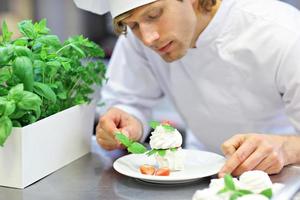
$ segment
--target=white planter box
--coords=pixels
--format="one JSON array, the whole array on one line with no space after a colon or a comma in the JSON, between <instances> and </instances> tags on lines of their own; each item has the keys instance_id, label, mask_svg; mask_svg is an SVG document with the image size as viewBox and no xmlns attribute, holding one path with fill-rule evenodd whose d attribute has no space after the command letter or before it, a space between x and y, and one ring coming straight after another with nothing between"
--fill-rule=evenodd
<instances>
[{"instance_id":1,"label":"white planter box","mask_svg":"<svg viewBox=\"0 0 300 200\"><path fill-rule=\"evenodd\" d=\"M0 185L9 187L20 188L24 188L80 157L86 154L90 151L90 142L93 128L95 109L95 103L91 103L90 105L75 106L25 127L21 128L14 128L8 139L5 143L3 148L0 147Z\"/></svg>"}]
</instances>

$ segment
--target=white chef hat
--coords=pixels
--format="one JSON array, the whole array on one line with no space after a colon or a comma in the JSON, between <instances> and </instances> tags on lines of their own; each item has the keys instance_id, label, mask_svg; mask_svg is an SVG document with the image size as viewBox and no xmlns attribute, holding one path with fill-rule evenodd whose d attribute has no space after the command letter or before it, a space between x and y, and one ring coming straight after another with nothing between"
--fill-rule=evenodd
<instances>
[{"instance_id":1,"label":"white chef hat","mask_svg":"<svg viewBox=\"0 0 300 200\"><path fill-rule=\"evenodd\" d=\"M153 2L157 0L74 0L75 3L77 7L97 14L104 14L108 12L111 12L112 17L114 18L119 15L133 9L144 5Z\"/></svg>"}]
</instances>

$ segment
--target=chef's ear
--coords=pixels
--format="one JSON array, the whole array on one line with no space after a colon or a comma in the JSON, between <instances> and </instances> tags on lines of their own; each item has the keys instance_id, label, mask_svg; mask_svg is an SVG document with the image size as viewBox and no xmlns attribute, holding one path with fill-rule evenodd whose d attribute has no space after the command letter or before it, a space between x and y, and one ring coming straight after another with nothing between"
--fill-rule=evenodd
<instances>
[{"instance_id":1,"label":"chef's ear","mask_svg":"<svg viewBox=\"0 0 300 200\"><path fill-rule=\"evenodd\" d=\"M185 1L189 1L189 4L190 2L192 6L195 11L199 11L200 7L199 0L182 0Z\"/></svg>"}]
</instances>

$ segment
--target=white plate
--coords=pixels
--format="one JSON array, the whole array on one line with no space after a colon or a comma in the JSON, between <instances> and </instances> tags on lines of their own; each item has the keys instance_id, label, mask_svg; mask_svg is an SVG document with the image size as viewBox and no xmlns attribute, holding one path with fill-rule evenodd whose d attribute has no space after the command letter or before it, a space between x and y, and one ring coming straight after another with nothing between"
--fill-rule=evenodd
<instances>
[{"instance_id":1,"label":"white plate","mask_svg":"<svg viewBox=\"0 0 300 200\"><path fill-rule=\"evenodd\" d=\"M185 164L185 170L179 171L171 172L169 176L161 176L145 175L140 173L139 168L141 165L146 164L153 165L157 166L154 156L148 156L144 154L130 154L122 157L116 160L113 164L114 169L120 173L124 175L142 180L148 182L154 183L167 184L184 183L194 181L206 177L217 174L225 162L225 158L223 156L210 152L196 150L192 150L184 149L186 157Z\"/></svg>"}]
</instances>

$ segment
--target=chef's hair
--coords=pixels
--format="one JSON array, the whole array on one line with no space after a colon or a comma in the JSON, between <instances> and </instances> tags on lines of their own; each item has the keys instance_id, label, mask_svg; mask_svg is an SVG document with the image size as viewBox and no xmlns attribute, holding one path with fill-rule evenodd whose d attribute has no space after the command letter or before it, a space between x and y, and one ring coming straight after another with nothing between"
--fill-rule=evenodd
<instances>
[{"instance_id":1,"label":"chef's hair","mask_svg":"<svg viewBox=\"0 0 300 200\"><path fill-rule=\"evenodd\" d=\"M131 15L131 11L128 11L118 16L113 19L114 31L119 35L123 34L126 35L127 33L127 26L122 21ZM212 8L216 3L216 0L199 0L199 7L206 12L210 12ZM180 1L184 1L182 0L177 0Z\"/></svg>"}]
</instances>

